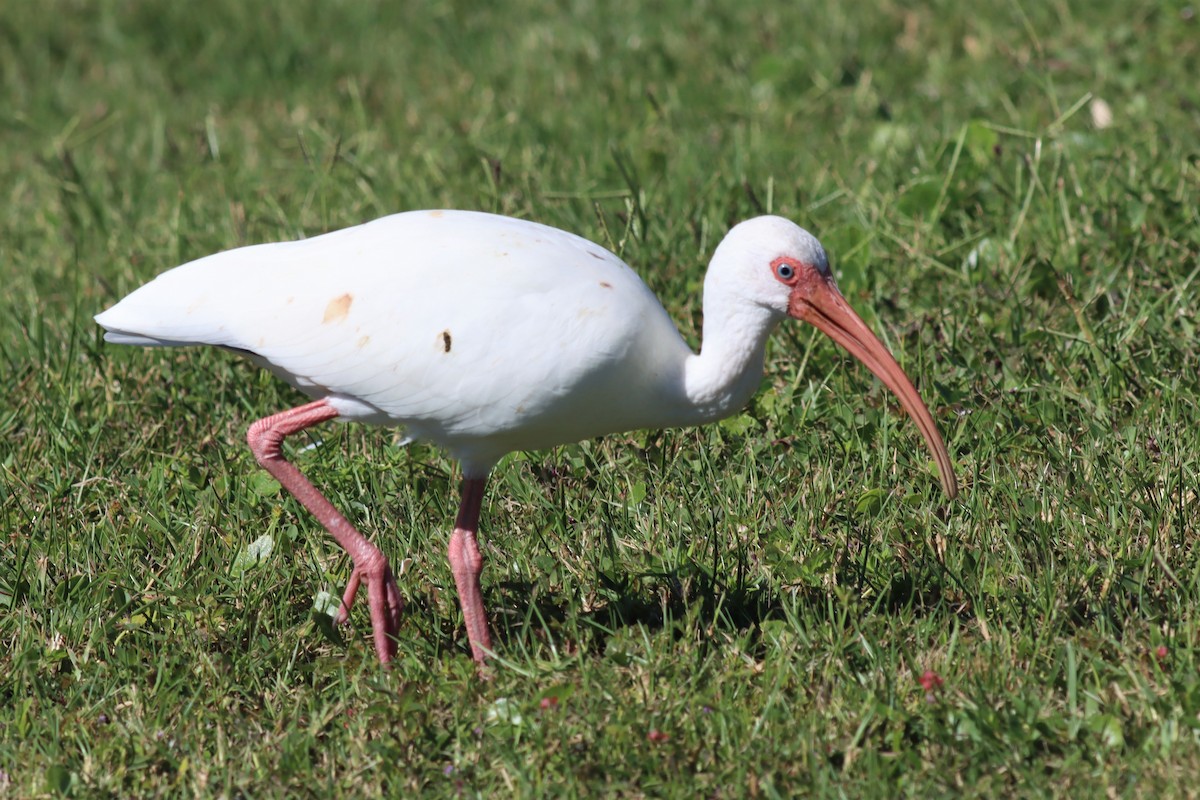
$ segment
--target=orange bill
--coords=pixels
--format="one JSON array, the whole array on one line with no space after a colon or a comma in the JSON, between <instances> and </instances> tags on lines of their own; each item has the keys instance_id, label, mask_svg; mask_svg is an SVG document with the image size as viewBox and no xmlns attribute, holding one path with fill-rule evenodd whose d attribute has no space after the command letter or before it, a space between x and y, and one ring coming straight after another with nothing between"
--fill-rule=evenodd
<instances>
[{"instance_id":1,"label":"orange bill","mask_svg":"<svg viewBox=\"0 0 1200 800\"><path fill-rule=\"evenodd\" d=\"M933 418L910 380L888 350L844 299L830 278L812 270L795 285L789 305L789 315L812 324L866 365L896 396L911 418L916 422L939 469L942 486L950 500L957 496L958 488L950 458Z\"/></svg>"}]
</instances>

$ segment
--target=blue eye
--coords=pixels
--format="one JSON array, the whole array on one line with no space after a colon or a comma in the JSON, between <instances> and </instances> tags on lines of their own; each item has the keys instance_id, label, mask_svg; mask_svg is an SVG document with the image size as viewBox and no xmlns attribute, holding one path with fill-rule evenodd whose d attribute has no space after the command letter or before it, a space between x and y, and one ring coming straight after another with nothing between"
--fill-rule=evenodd
<instances>
[{"instance_id":1,"label":"blue eye","mask_svg":"<svg viewBox=\"0 0 1200 800\"><path fill-rule=\"evenodd\" d=\"M793 257L785 256L781 256L774 259L771 263L771 267L776 278L781 282L789 286L793 286L799 278L799 273L806 265L799 262Z\"/></svg>"}]
</instances>

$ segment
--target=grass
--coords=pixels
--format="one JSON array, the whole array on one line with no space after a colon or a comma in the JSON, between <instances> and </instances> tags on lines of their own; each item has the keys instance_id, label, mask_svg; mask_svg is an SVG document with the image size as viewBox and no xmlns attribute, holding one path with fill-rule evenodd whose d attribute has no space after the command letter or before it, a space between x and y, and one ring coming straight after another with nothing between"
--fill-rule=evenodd
<instances>
[{"instance_id":1,"label":"grass","mask_svg":"<svg viewBox=\"0 0 1200 800\"><path fill-rule=\"evenodd\" d=\"M460 2L207 4L63 1L0 4L0 272L5 288L0 333L0 796L580 796L683 797L1188 796L1200 775L1199 353L1198 348L1200 37L1191 4L931 4L514 2L488 9ZM935 412L965 485L959 501L945 505L916 431L875 380L812 329L790 326L773 340L762 390L744 414L705 429L641 432L508 459L496 472L484 511L485 589L501 659L490 683L474 677L444 551L456 498L454 465L428 447L395 448L390 433L348 426L322 429L297 461L399 565L407 605L395 669L377 668L361 606L352 631L336 633L313 603L345 585L350 566L309 516L260 473L242 442L247 424L300 398L228 353L105 347L90 316L163 269L222 248L320 233L406 208L474 207L536 219L600 240L636 267L695 343L703 267L727 226L754 213L779 212L814 230L831 250L844 292L895 351Z\"/></svg>"}]
</instances>

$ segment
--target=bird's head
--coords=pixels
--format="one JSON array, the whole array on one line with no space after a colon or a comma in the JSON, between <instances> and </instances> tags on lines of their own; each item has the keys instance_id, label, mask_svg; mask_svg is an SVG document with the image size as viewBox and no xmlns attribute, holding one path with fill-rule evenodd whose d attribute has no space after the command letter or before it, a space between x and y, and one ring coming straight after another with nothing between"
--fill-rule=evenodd
<instances>
[{"instance_id":1,"label":"bird's head","mask_svg":"<svg viewBox=\"0 0 1200 800\"><path fill-rule=\"evenodd\" d=\"M950 499L957 495L957 485L947 451L931 415L911 382L888 350L850 306L837 288L825 250L814 236L789 220L774 216L762 216L745 221L732 228L717 248L707 280L719 286L720 292L765 309L778 319L787 316L812 324L866 365L896 396L920 429L938 466L943 487Z\"/></svg>"}]
</instances>

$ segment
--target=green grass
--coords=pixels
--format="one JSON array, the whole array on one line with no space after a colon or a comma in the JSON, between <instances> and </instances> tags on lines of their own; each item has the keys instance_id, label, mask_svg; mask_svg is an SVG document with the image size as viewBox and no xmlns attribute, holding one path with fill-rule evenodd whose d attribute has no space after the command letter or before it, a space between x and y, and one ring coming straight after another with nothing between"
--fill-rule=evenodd
<instances>
[{"instance_id":1,"label":"green grass","mask_svg":"<svg viewBox=\"0 0 1200 800\"><path fill-rule=\"evenodd\" d=\"M690 797L1185 796L1200 779L1200 409L1200 258L1200 23L1187 3L1004 3L513 2L489 11L464 2L169 2L0 3L0 392L0 796L565 796ZM228 353L105 347L90 316L163 269L222 248L320 233L407 208L474 207L540 220L604 242L638 269L695 343L704 264L729 224L761 212L782 213L815 232L831 251L844 293L889 343L936 413L965 489L947 506L917 433L876 381L812 329L790 326L773 340L763 389L743 415L707 429L636 433L508 459L496 472L484 511L485 592L501 658L490 683L476 679L444 552L456 501L454 464L424 445L397 449L389 432L339 425L312 434L323 446L295 454L302 467L398 565L407 605L395 669L377 667L362 606L341 639L312 607L320 592L341 592L350 566L310 517L260 473L242 440L249 422L301 399ZM275 548L257 565L243 554L267 533Z\"/></svg>"}]
</instances>

